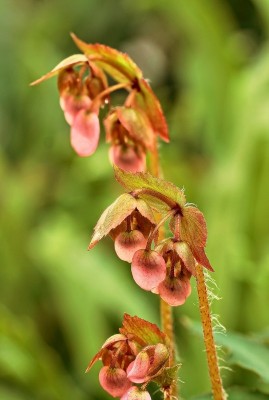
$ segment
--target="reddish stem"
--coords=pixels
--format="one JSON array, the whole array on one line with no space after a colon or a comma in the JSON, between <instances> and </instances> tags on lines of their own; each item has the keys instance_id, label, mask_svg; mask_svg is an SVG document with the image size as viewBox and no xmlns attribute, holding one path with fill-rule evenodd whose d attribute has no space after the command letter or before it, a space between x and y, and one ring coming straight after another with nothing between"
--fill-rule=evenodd
<instances>
[{"instance_id":1,"label":"reddish stem","mask_svg":"<svg viewBox=\"0 0 269 400\"><path fill-rule=\"evenodd\" d=\"M212 323L211 319L210 310L208 299L208 295L202 266L198 264L196 266L196 278L199 301L199 305L200 313L203 329L204 341L206 349L208 366L212 389L213 397L214 400L226 400L227 396L223 388L218 363L216 348L213 335Z\"/></svg>"}]
</instances>

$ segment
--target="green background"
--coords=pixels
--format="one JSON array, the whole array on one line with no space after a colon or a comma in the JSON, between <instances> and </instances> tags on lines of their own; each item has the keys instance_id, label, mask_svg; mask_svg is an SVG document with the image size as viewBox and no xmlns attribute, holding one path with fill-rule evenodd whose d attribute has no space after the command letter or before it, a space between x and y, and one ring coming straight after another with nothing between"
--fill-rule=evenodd
<instances>
[{"instance_id":1,"label":"green background","mask_svg":"<svg viewBox=\"0 0 269 400\"><path fill-rule=\"evenodd\" d=\"M243 337L263 346L260 356L267 356L269 337L269 208L269 0L132 0L43 0L0 0L0 143L0 220L0 398L6 400L97 400L110 398L98 385L99 364L86 376L84 371L89 361L108 337L118 331L124 311L159 324L157 296L143 291L132 282L129 265L116 259L111 239L104 239L90 254L86 251L94 225L103 210L122 192L114 180L103 133L97 153L84 160L75 155L69 144L69 130L59 106L55 78L33 88L28 84L50 70L63 58L78 52L69 35L71 30L88 43L103 43L129 53L145 73L162 104L170 128L171 144L160 144L161 161L166 179L185 189L187 200L198 205L205 215L209 230L207 253L216 272L212 275L216 283L208 283L222 300L212 302L212 307L220 322L233 335L245 335L220 344L229 348L229 352L221 351L221 364L226 368L231 360L232 370L222 369L225 386L245 386L263 391L269 399L269 372L264 365L255 362L256 349L250 350L248 355L255 365L252 369L243 359L233 360ZM189 398L210 390L203 345L198 329L191 328L191 320L200 320L194 284L193 293L184 306L175 309L175 322L179 353L183 365L180 372L182 398Z\"/></svg>"}]
</instances>

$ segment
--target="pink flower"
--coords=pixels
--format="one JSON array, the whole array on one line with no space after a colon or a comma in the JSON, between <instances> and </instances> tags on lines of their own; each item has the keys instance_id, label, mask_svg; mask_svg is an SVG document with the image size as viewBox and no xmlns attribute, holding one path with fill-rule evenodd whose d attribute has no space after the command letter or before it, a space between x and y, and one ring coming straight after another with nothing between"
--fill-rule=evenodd
<instances>
[{"instance_id":1,"label":"pink flower","mask_svg":"<svg viewBox=\"0 0 269 400\"><path fill-rule=\"evenodd\" d=\"M123 144L112 144L109 151L109 158L112 164L116 165L122 169L128 172L141 172L145 171L146 167L146 156L145 152L141 150L138 146L135 146Z\"/></svg>"},{"instance_id":2,"label":"pink flower","mask_svg":"<svg viewBox=\"0 0 269 400\"><path fill-rule=\"evenodd\" d=\"M162 299L172 306L178 306L184 304L187 298L191 293L191 288L190 281L191 275L195 275L195 260L187 243L182 241L178 241L174 239L169 239L157 246L157 249L164 259L167 267L165 279L157 285L157 287L153 288L152 292L159 294Z\"/></svg>"},{"instance_id":3,"label":"pink flower","mask_svg":"<svg viewBox=\"0 0 269 400\"><path fill-rule=\"evenodd\" d=\"M74 122L75 118L80 110L88 110L90 107L92 102L90 98L86 95L75 96L75 95L67 91L60 95L60 105L64 113L65 118L68 124L72 126L73 122Z\"/></svg>"},{"instance_id":4,"label":"pink flower","mask_svg":"<svg viewBox=\"0 0 269 400\"><path fill-rule=\"evenodd\" d=\"M113 368L106 366L104 366L100 371L99 375L99 379L100 383L104 390L108 392L111 396L116 397L120 397L131 387L131 383L128 379L126 373L123 369L119 368Z\"/></svg>"},{"instance_id":5,"label":"pink flower","mask_svg":"<svg viewBox=\"0 0 269 400\"><path fill-rule=\"evenodd\" d=\"M178 277L171 277L168 275L163 282L159 284L154 293L159 293L160 297L170 305L173 306L177 306L181 305L185 303L186 299L191 293L191 287L189 277L185 275L179 279Z\"/></svg>"},{"instance_id":6,"label":"pink flower","mask_svg":"<svg viewBox=\"0 0 269 400\"><path fill-rule=\"evenodd\" d=\"M169 358L169 353L167 348L163 343L158 343L158 344L145 347L142 351L140 351L133 362L131 362L127 369L127 376L129 380L135 383L143 383L148 381L159 375L163 371L163 367L165 366Z\"/></svg>"},{"instance_id":7,"label":"pink flower","mask_svg":"<svg viewBox=\"0 0 269 400\"><path fill-rule=\"evenodd\" d=\"M135 281L142 289L146 290L150 290L157 286L161 282L165 279L166 273L166 266L165 261L162 256L158 253L154 251L150 250L138 250L133 256L131 269L133 277Z\"/></svg>"},{"instance_id":8,"label":"pink flower","mask_svg":"<svg viewBox=\"0 0 269 400\"><path fill-rule=\"evenodd\" d=\"M136 251L140 249L144 249L146 246L147 240L142 233L138 230L133 230L129 231L124 231L122 232L116 237L115 242L115 251L119 258L130 263L132 262L133 255L134 255Z\"/></svg>"},{"instance_id":9,"label":"pink flower","mask_svg":"<svg viewBox=\"0 0 269 400\"><path fill-rule=\"evenodd\" d=\"M84 157L92 155L95 151L98 145L100 132L99 120L97 114L92 112L88 112L87 110L81 109L77 114L74 119L71 129L71 144L74 149L79 156Z\"/></svg>"}]
</instances>

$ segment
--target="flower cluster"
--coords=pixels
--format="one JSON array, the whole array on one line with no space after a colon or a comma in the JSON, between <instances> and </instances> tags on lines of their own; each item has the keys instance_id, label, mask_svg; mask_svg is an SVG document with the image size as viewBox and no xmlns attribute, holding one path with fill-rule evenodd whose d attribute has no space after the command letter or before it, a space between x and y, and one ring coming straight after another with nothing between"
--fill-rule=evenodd
<instances>
[{"instance_id":1,"label":"flower cluster","mask_svg":"<svg viewBox=\"0 0 269 400\"><path fill-rule=\"evenodd\" d=\"M146 171L146 155L148 151L153 151L156 144L156 135L162 137L164 141L169 141L167 126L160 104L147 82L143 77L141 71L128 56L109 47L100 44L90 45L83 42L74 35L72 36L76 44L84 54L77 54L69 57L62 61L51 71L31 84L35 85L53 76L58 74L58 87L60 98L60 104L67 122L71 128L71 145L79 156L84 157L92 155L98 146L100 134L99 113L100 108L110 104L110 94L115 91L124 89L127 93L126 99L123 105L109 108L108 113L103 122L106 133L106 140L110 145L109 158L112 163L129 172ZM109 87L107 74L117 83Z\"/></svg>"},{"instance_id":2,"label":"flower cluster","mask_svg":"<svg viewBox=\"0 0 269 400\"><path fill-rule=\"evenodd\" d=\"M111 205L104 211L97 224L89 248L91 249L103 237L109 234L114 241L116 253L120 259L131 263L131 270L134 281L143 289L157 294L171 306L178 306L183 304L191 292L190 277L196 275L196 262L211 270L211 266L204 251L207 236L206 225L203 215L196 207L187 204L183 192L170 183L154 177L147 173L140 173L132 174L115 167L116 178L130 192L123 194ZM170 229L173 236L158 243L158 235L164 224L170 218Z\"/></svg>"},{"instance_id":3,"label":"flower cluster","mask_svg":"<svg viewBox=\"0 0 269 400\"><path fill-rule=\"evenodd\" d=\"M150 400L151 398L146 388L149 382L154 381L158 383L161 387L167 385L167 371L169 371L169 348L166 336L157 328L157 326L137 317L132 317L125 313L123 324L119 334L115 334L105 341L99 352L94 356L87 368L86 372L89 371L96 361L101 360L103 364L99 374L99 380L102 388L112 396L121 398L121 400Z\"/></svg>"},{"instance_id":4,"label":"flower cluster","mask_svg":"<svg viewBox=\"0 0 269 400\"><path fill-rule=\"evenodd\" d=\"M157 140L158 136L168 143L169 139L166 121L159 102L139 68L127 55L106 46L98 44L86 44L72 34L75 43L83 54L76 54L67 58L61 62L51 71L32 84L37 84L57 74L60 105L71 131L71 146L80 157L92 156L98 146L100 135L99 111L101 107L108 111L103 121L106 136L106 142L110 144L109 158L115 169L116 180L126 189L126 193L119 196L102 214L95 227L89 249L93 248L104 236L110 235L114 242L115 251L119 258L131 264L131 271L134 281L144 290L157 294L171 306L178 306L183 304L191 292L190 277L196 275L197 264L213 271L205 253L207 231L204 217L198 208L187 203L183 192L171 183L155 177L146 172L147 152L152 154L152 170L156 170ZM147 390L147 385L151 382L158 384L164 393L164 398L171 398L174 390L179 365L175 365L173 346L157 326L137 317L131 317L126 314L118 334L107 339L99 351L90 362L87 371L100 359L103 364L99 376L100 385L112 396L125 400L150 400L151 396ZM111 106L111 94L118 90L125 90L127 94L123 105ZM170 230L169 237L164 239L164 233L168 226ZM110 85L111 79L116 82Z\"/></svg>"}]
</instances>

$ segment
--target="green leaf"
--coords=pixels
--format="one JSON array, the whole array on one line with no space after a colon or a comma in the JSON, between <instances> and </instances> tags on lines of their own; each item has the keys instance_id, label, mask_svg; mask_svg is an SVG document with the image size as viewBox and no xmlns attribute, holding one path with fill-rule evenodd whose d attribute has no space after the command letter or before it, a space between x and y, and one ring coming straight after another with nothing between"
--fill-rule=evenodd
<instances>
[{"instance_id":1,"label":"green leaf","mask_svg":"<svg viewBox=\"0 0 269 400\"><path fill-rule=\"evenodd\" d=\"M116 166L114 166L116 178L121 185L125 187L129 191L133 191L141 189L148 189L154 192L149 195L148 193L144 194L139 192L139 197L144 198L148 204L154 209L162 213L170 210L174 203L174 207L177 203L180 207L183 207L185 203L185 197L182 191L170 182L155 177L148 173L144 173L140 172L134 174L126 172L122 170ZM160 199L161 198L167 199L166 200L171 203L171 207L164 201ZM160 193L160 198L158 196Z\"/></svg>"},{"instance_id":2,"label":"green leaf","mask_svg":"<svg viewBox=\"0 0 269 400\"><path fill-rule=\"evenodd\" d=\"M217 333L214 335L217 345L220 345L226 348L230 354L228 362L231 364L236 364L243 368L251 371L257 374L264 382L269 383L269 350L267 346L257 342L251 338L237 333L228 332L227 334ZM201 324L197 322L191 321L188 319L186 322L186 326L192 331L196 333L202 334Z\"/></svg>"},{"instance_id":3,"label":"green leaf","mask_svg":"<svg viewBox=\"0 0 269 400\"><path fill-rule=\"evenodd\" d=\"M147 321L136 316L132 317L128 314L124 314L123 326L120 330L120 333L124 335L134 335L137 337L147 345L154 345L160 343L166 344L167 339L165 334L154 324Z\"/></svg>"},{"instance_id":4,"label":"green leaf","mask_svg":"<svg viewBox=\"0 0 269 400\"><path fill-rule=\"evenodd\" d=\"M125 193L118 197L116 201L109 206L103 213L99 219L94 229L94 233L92 237L91 241L89 245L89 249L91 249L105 236L113 229L115 228L123 222L125 218L133 212L136 207L137 203L136 199L128 193Z\"/></svg>"},{"instance_id":5,"label":"green leaf","mask_svg":"<svg viewBox=\"0 0 269 400\"><path fill-rule=\"evenodd\" d=\"M257 391L250 391L246 390L243 388L237 387L239 388L231 388L227 390L228 398L230 400L268 400L268 395L262 393ZM191 400L212 400L212 395L211 393L203 395L192 397Z\"/></svg>"},{"instance_id":6,"label":"green leaf","mask_svg":"<svg viewBox=\"0 0 269 400\"><path fill-rule=\"evenodd\" d=\"M145 79L141 79L139 82L139 90L136 94L135 98L134 103L146 113L150 120L153 128L156 134L160 136L165 142L169 142L169 136L168 129L165 117L163 113L161 105L151 88Z\"/></svg>"},{"instance_id":7,"label":"green leaf","mask_svg":"<svg viewBox=\"0 0 269 400\"><path fill-rule=\"evenodd\" d=\"M82 64L86 62L87 64L88 60L85 55L81 54L76 54L71 56L70 56L63 60L55 67L52 70L35 81L31 83L31 86L41 83L41 82L50 78L58 74L63 70L72 66Z\"/></svg>"},{"instance_id":8,"label":"green leaf","mask_svg":"<svg viewBox=\"0 0 269 400\"><path fill-rule=\"evenodd\" d=\"M180 369L181 365L182 364L177 364L172 367L168 367L163 369L161 376L158 376L154 378L154 381L158 384L164 386L162 387L167 387L171 385L174 381L177 381L178 377L178 370Z\"/></svg>"},{"instance_id":9,"label":"green leaf","mask_svg":"<svg viewBox=\"0 0 269 400\"><path fill-rule=\"evenodd\" d=\"M116 80L119 82L133 83L137 79L142 79L142 71L138 67L127 54L123 53L112 48L101 44L88 44L79 39L75 34L71 34L74 41L80 50L88 57L89 61L93 61L95 63L104 70Z\"/></svg>"}]
</instances>

